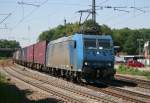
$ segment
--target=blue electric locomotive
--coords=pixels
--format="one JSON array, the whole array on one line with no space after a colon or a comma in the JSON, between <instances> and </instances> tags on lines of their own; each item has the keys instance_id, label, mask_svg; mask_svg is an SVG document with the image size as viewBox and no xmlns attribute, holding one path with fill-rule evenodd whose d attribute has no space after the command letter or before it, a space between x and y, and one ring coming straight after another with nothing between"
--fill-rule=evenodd
<instances>
[{"instance_id":1,"label":"blue electric locomotive","mask_svg":"<svg viewBox=\"0 0 150 103\"><path fill-rule=\"evenodd\" d=\"M100 78L105 77L109 78L114 76L115 72L114 65L114 51L113 42L111 36L105 35L87 35L75 33L75 34L68 37L63 37L53 41L49 42L48 47L47 45L46 60L46 66L50 68L51 68L51 72L53 72L57 73L57 75L65 76L70 78L74 77L73 78L79 77L83 78L87 80L92 79L93 80Z\"/></svg>"}]
</instances>

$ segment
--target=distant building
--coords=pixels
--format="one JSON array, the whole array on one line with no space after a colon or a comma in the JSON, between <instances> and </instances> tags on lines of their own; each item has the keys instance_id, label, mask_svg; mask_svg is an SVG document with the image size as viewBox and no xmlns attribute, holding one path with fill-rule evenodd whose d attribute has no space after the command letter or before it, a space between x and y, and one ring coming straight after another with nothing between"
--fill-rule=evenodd
<instances>
[{"instance_id":1,"label":"distant building","mask_svg":"<svg viewBox=\"0 0 150 103\"><path fill-rule=\"evenodd\" d=\"M150 41L148 41L144 43L144 51L145 63L146 65L150 65Z\"/></svg>"},{"instance_id":2,"label":"distant building","mask_svg":"<svg viewBox=\"0 0 150 103\"><path fill-rule=\"evenodd\" d=\"M150 41L146 41L148 42L145 42L144 47L144 56L146 59L150 59Z\"/></svg>"}]
</instances>

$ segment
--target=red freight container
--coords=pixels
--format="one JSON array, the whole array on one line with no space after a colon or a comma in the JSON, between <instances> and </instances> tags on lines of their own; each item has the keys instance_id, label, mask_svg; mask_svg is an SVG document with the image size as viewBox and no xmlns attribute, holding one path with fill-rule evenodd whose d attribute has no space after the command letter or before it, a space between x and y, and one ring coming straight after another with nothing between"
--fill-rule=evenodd
<instances>
[{"instance_id":1,"label":"red freight container","mask_svg":"<svg viewBox=\"0 0 150 103\"><path fill-rule=\"evenodd\" d=\"M45 64L46 59L45 61L46 54L47 42L48 41L41 41L43 42L39 42L34 45L34 63Z\"/></svg>"},{"instance_id":2,"label":"red freight container","mask_svg":"<svg viewBox=\"0 0 150 103\"><path fill-rule=\"evenodd\" d=\"M34 56L33 52L34 54L34 45L31 45L27 47L27 62L33 62Z\"/></svg>"}]
</instances>

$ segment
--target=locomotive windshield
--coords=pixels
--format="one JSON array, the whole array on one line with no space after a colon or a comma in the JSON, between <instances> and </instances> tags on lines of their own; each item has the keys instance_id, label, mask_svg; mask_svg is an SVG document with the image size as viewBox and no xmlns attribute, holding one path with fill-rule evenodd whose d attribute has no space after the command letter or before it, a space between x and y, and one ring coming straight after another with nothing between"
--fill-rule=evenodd
<instances>
[{"instance_id":1,"label":"locomotive windshield","mask_svg":"<svg viewBox=\"0 0 150 103\"><path fill-rule=\"evenodd\" d=\"M85 39L84 42L84 48L87 49L111 49L111 44L110 40L102 39Z\"/></svg>"},{"instance_id":2,"label":"locomotive windshield","mask_svg":"<svg viewBox=\"0 0 150 103\"><path fill-rule=\"evenodd\" d=\"M85 49L97 49L96 43L96 39L85 39L84 41L84 45Z\"/></svg>"},{"instance_id":3,"label":"locomotive windshield","mask_svg":"<svg viewBox=\"0 0 150 103\"><path fill-rule=\"evenodd\" d=\"M98 41L98 49L111 49L111 44L110 40L106 40L100 39Z\"/></svg>"}]
</instances>

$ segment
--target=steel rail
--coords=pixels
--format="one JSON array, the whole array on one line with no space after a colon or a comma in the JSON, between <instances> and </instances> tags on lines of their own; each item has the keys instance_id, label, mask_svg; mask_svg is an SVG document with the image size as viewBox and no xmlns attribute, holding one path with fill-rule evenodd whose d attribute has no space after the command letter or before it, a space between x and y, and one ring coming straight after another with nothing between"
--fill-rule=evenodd
<instances>
[{"instance_id":1,"label":"steel rail","mask_svg":"<svg viewBox=\"0 0 150 103\"><path fill-rule=\"evenodd\" d=\"M52 89L48 88L44 86L41 86L41 85L28 80L26 80L12 73L6 69L2 69L10 75L26 83L38 88L42 90L52 94L60 98L65 102L78 103L86 103L84 102L79 100L72 97L70 97L57 91L55 91Z\"/></svg>"},{"instance_id":2,"label":"steel rail","mask_svg":"<svg viewBox=\"0 0 150 103\"><path fill-rule=\"evenodd\" d=\"M10 68L19 73L26 76L36 79L44 83L47 83L53 86L57 86L58 87L66 90L80 95L93 99L100 101L102 101L104 103L110 103L108 102L113 103L117 103L115 101L109 100L101 97L97 95L91 94L93 93L88 93L84 91L81 91L81 90L69 87L65 88L67 87L61 85L57 83L52 83L51 81L45 80L41 78L38 78L29 74L26 74L16 70L15 68L10 67Z\"/></svg>"}]
</instances>

